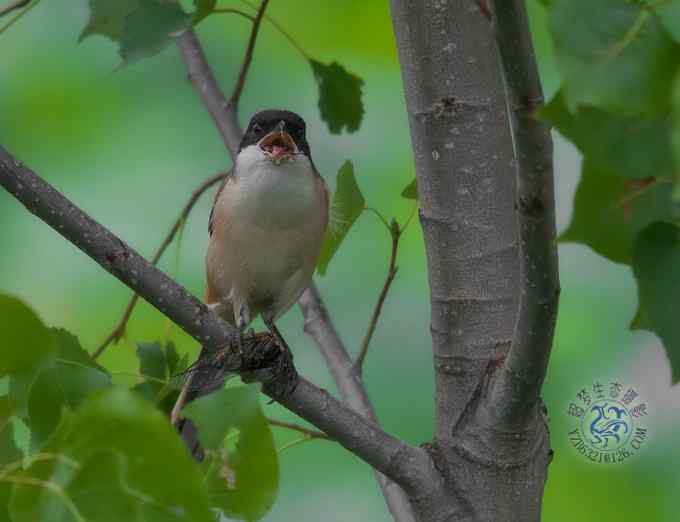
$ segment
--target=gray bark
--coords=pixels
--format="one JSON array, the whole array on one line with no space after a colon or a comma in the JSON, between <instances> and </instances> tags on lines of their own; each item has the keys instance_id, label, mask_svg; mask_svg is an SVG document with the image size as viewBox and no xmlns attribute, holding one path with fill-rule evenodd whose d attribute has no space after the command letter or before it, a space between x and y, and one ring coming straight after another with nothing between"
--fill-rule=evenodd
<instances>
[{"instance_id":1,"label":"gray bark","mask_svg":"<svg viewBox=\"0 0 680 522\"><path fill-rule=\"evenodd\" d=\"M546 129L532 124L527 112L515 114L521 163L516 161L502 67L494 31L494 17L484 0L427 0L423 2L392 0L392 16L400 59L413 146L430 283L433 345L436 382L436 436L430 452L450 491L447 511L418 513L421 521L538 521L550 452L546 419L538 399L552 339L556 307L556 259L553 254L554 232L551 157ZM496 19L505 29L497 32L501 49L508 45L508 33L532 48L525 17ZM513 71L534 68L533 52L512 53L502 52L506 71L514 86L523 82ZM519 173L520 201L516 192ZM532 270L534 261L541 267Z\"/></svg>"}]
</instances>

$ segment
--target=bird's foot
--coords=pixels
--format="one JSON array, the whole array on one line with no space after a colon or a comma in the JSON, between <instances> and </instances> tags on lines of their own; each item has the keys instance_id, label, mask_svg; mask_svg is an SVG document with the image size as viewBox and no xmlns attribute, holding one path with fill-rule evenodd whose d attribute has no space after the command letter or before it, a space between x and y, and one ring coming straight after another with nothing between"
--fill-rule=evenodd
<instances>
[{"instance_id":1,"label":"bird's foot","mask_svg":"<svg viewBox=\"0 0 680 522\"><path fill-rule=\"evenodd\" d=\"M255 344L247 351L243 353L243 371L241 375L245 382L257 381L262 383L266 392L276 399L286 397L294 391L298 381L298 375L293 362L293 355L289 349L280 345L272 334L267 332L254 335Z\"/></svg>"}]
</instances>

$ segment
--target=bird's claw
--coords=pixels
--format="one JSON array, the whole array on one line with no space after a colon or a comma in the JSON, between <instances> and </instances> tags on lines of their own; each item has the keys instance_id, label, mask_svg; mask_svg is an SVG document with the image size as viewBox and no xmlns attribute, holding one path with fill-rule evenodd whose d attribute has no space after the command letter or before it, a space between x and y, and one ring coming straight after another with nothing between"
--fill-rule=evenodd
<instances>
[{"instance_id":1,"label":"bird's claw","mask_svg":"<svg viewBox=\"0 0 680 522\"><path fill-rule=\"evenodd\" d=\"M279 345L271 334L265 333L254 336L257 341L253 348L243 354L243 371L241 375L245 382L257 381L262 383L266 392L271 395L274 399L283 398L291 394L296 388L298 381L298 375L293 362L293 355L287 348Z\"/></svg>"}]
</instances>

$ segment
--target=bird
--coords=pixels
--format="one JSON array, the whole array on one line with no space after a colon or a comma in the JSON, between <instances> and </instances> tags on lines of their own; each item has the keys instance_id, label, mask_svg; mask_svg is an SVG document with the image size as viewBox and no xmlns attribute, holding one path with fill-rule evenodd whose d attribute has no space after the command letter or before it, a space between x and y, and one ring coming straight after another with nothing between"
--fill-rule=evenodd
<instances>
[{"instance_id":1,"label":"bird","mask_svg":"<svg viewBox=\"0 0 680 522\"><path fill-rule=\"evenodd\" d=\"M205 261L206 281L205 304L243 334L250 323L259 316L282 349L289 350L275 323L288 311L311 283L329 220L329 194L327 185L314 164L306 134L306 122L297 114L287 110L269 109L253 115L244 134L231 171L217 192L209 219L209 242Z\"/></svg>"}]
</instances>

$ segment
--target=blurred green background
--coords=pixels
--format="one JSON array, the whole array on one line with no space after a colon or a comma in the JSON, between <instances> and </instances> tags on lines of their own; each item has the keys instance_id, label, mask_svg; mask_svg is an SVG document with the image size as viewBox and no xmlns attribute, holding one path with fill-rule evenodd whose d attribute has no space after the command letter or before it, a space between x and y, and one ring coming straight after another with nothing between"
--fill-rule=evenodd
<instances>
[{"instance_id":1,"label":"blurred green background","mask_svg":"<svg viewBox=\"0 0 680 522\"><path fill-rule=\"evenodd\" d=\"M176 48L172 46L156 57L116 71L119 61L114 45L100 36L76 43L87 17L86 0L52 0L43 2L0 37L0 143L143 254L150 257L196 185L231 162L211 121L192 89ZM580 245L560 246L562 296L557 334L544 394L548 406L555 459L551 465L544 505L544 521L680 521L676 491L680 490L680 389L670 387L670 372L662 347L652 334L626 331L636 307L635 287L629 267L610 263ZM404 222L412 206L398 195L414 175L401 82L387 0L337 0L315 3L300 0L272 1L268 13L285 27L311 56L326 63L336 60L363 79L366 113L359 133L332 137L318 115L317 86L307 63L270 24L264 23L241 105L241 123L255 110L283 106L299 112L307 121L315 161L332 188L336 170L346 158L354 161L358 181L370 205ZM48 325L62 326L78 334L84 347L92 349L112 330L129 296L129 291L4 193L0 194L0 290L27 300ZM422 237L418 225L409 227L401 247L398 272L366 363L366 382L384 427L414 444L430 439L433 425L433 374L430 348L428 286ZM386 521L390 519L369 468L340 447L320 440L286 449L280 454L282 479L279 499L266 521ZM572 422L565 412L576 391L597 381L615 380L636 387L649 406L650 440L639 455L620 465L594 465L575 453L566 440ZM390 239L373 215L364 214L319 284L344 340L353 351L363 335L387 267ZM155 310L142 303L130 323L128 341L109 348L101 360L123 383L137 370L132 342L170 337L183 351L196 352L197 346ZM203 262L211 197L206 195L189 219L179 248L171 246L161 266L199 296L203 293ZM250 26L243 18L225 15L211 17L198 30L223 88L232 88ZM301 313L293 308L280 324L295 352L299 370L320 385L335 389L319 354L302 332ZM581 160L574 148L556 136L558 227L563 231L569 220ZM549 96L559 84L540 5L532 1L530 6L545 88ZM266 414L283 419L291 417L276 405L268 405ZM280 446L297 436L275 431Z\"/></svg>"}]
</instances>

